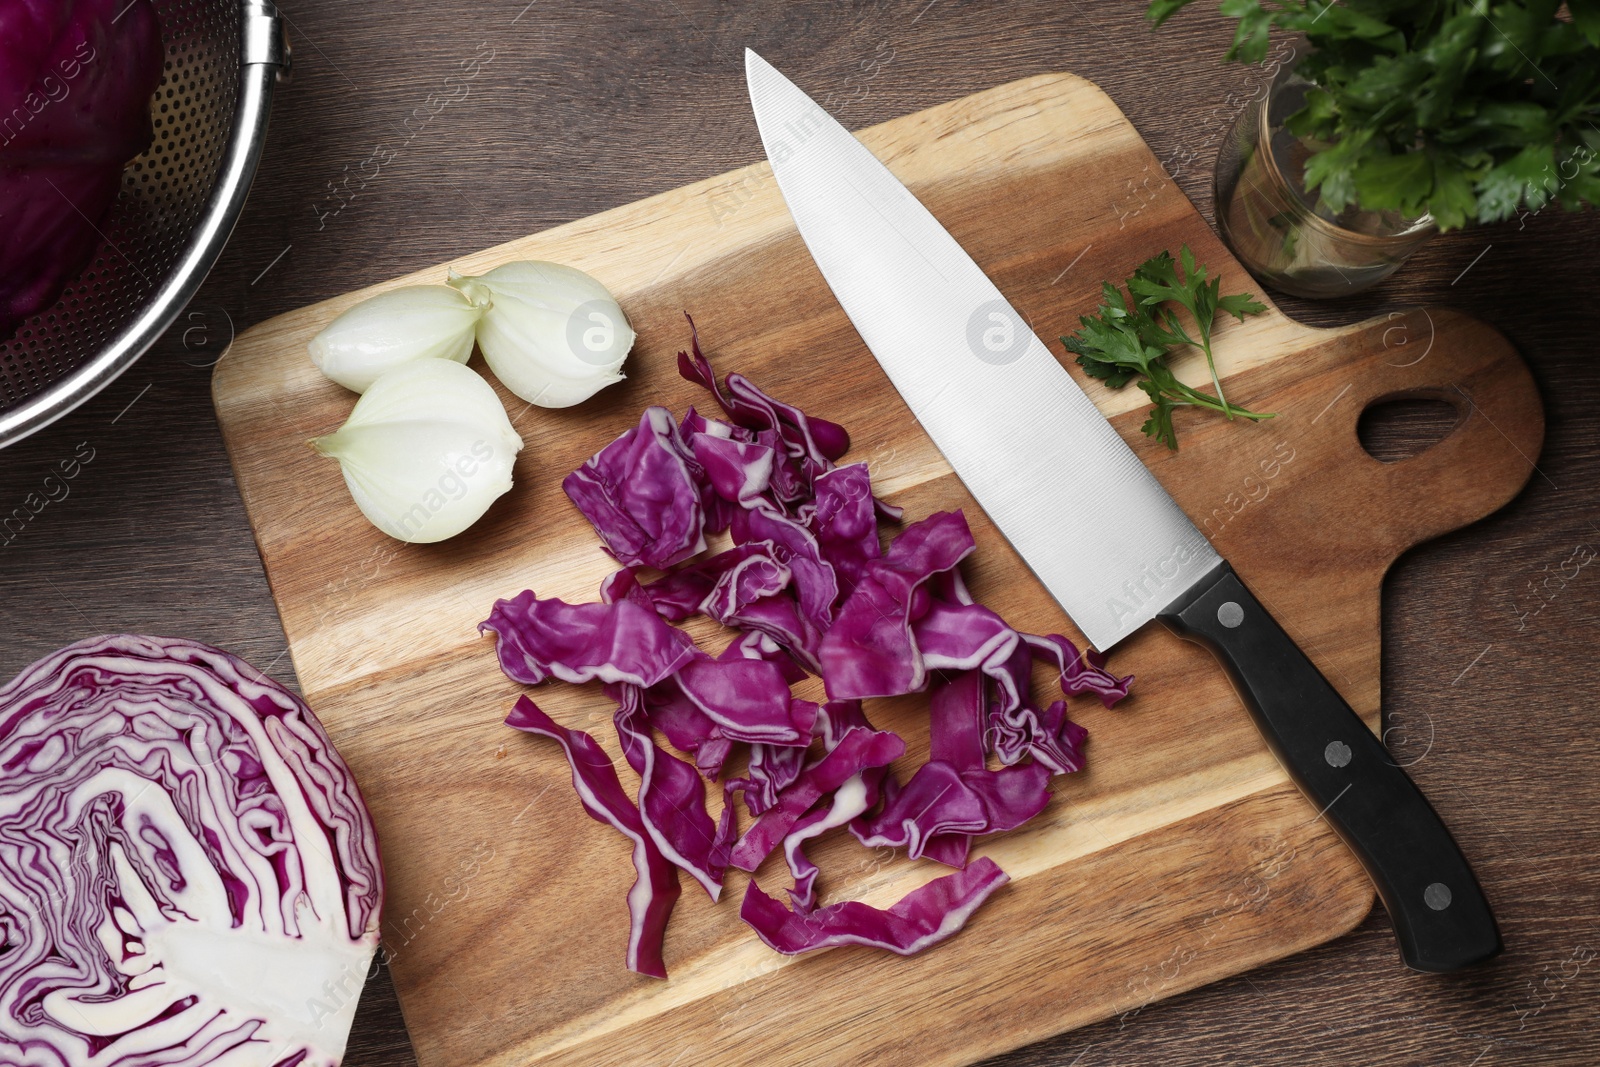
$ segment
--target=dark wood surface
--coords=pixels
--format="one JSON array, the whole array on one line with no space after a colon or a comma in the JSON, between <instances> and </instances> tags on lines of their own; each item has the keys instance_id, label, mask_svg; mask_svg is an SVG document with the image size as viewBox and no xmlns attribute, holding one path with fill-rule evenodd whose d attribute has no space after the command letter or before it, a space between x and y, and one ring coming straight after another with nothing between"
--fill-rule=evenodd
<instances>
[{"instance_id":1,"label":"dark wood surface","mask_svg":"<svg viewBox=\"0 0 1600 1067\"><path fill-rule=\"evenodd\" d=\"M1122 107L1185 191L1209 214L1209 172L1219 139L1265 71L1219 65L1229 26L1197 10L1151 36L1135 3L715 3L699 0L466 3L402 1L384 5L290 5L297 74L279 95L266 159L238 233L185 319L135 368L84 409L0 456L0 511L10 512L68 457L94 456L0 554L0 670L7 675L71 639L119 629L181 634L226 646L292 683L282 635L209 406L209 367L234 331L284 310L748 163L761 155L743 90L741 48L753 45L858 127L1030 74L1065 68L1096 81ZM1600 548L1600 376L1592 339L1600 330L1600 218L1552 212L1436 239L1385 287L1346 302L1316 304L1280 298L1291 315L1324 326L1423 304L1462 308L1500 327L1526 355L1545 394L1549 430L1537 474L1514 504L1487 521L1413 552L1395 567L1386 590L1384 698L1392 745L1462 840L1498 910L1508 951L1492 966L1448 979L1410 974L1399 966L1381 909L1355 933L1301 956L1003 1057L1009 1065L1213 1064L1587 1064L1600 1060L1600 917L1593 728L1600 565L1577 566ZM347 1063L396 1067L412 1062L387 975L380 971L365 992ZM1376 449L1426 431L1425 416L1372 427ZM675 1057L664 1032L660 1064Z\"/></svg>"}]
</instances>

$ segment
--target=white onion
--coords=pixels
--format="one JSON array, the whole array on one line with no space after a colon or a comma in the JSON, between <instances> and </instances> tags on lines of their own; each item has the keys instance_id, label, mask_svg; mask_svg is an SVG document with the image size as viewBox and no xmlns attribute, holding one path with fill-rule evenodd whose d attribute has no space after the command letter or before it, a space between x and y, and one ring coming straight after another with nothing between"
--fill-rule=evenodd
<instances>
[{"instance_id":1,"label":"white onion","mask_svg":"<svg viewBox=\"0 0 1600 1067\"><path fill-rule=\"evenodd\" d=\"M476 522L499 496L510 490L513 460L523 446L492 387L472 370L451 361L430 359L405 364L380 376L367 390L340 431L312 440L312 448L339 461L348 487L360 511L379 529L400 541L429 544L454 536Z\"/></svg>"},{"instance_id":2,"label":"white onion","mask_svg":"<svg viewBox=\"0 0 1600 1067\"><path fill-rule=\"evenodd\" d=\"M416 359L438 358L466 364L472 352L475 328L483 310L458 290L442 285L406 286L381 293L348 308L309 342L310 358L328 378L360 394L383 373Z\"/></svg>"},{"instance_id":3,"label":"white onion","mask_svg":"<svg viewBox=\"0 0 1600 1067\"><path fill-rule=\"evenodd\" d=\"M523 400L549 409L578 404L609 384L622 380L621 368L636 337L619 305L602 283L576 268L548 262L519 261L508 263L475 278L450 272L448 283L485 310L477 325L477 342L490 368L504 385Z\"/></svg>"}]
</instances>

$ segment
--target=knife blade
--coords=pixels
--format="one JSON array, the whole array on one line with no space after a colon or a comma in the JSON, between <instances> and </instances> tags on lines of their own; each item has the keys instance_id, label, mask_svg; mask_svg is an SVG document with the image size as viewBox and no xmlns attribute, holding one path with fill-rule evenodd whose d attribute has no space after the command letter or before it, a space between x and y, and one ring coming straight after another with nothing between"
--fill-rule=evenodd
<instances>
[{"instance_id":1,"label":"knife blade","mask_svg":"<svg viewBox=\"0 0 1600 1067\"><path fill-rule=\"evenodd\" d=\"M1216 654L1276 757L1363 863L1391 916L1404 963L1421 971L1450 971L1487 959L1502 948L1493 914L1472 869L1430 804L1379 741L1234 573L978 265L890 170L803 91L754 52L746 50L746 75L757 124L780 191L820 271L867 347L975 500L1094 646L1102 652L1153 619Z\"/></svg>"}]
</instances>

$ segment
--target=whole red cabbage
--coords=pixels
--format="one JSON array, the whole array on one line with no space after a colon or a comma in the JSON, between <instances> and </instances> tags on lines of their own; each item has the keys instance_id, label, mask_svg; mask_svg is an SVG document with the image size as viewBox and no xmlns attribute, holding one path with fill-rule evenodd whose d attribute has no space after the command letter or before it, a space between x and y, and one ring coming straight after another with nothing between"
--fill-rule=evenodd
<instances>
[{"instance_id":1,"label":"whole red cabbage","mask_svg":"<svg viewBox=\"0 0 1600 1067\"><path fill-rule=\"evenodd\" d=\"M353 778L313 714L299 698L224 651L185 640L124 635L81 641L37 662L0 691L0 1063L45 1067L190 1067L245 1063L332 1067L340 1062L360 991L377 945L384 883L373 825Z\"/></svg>"},{"instance_id":2,"label":"whole red cabbage","mask_svg":"<svg viewBox=\"0 0 1600 1067\"><path fill-rule=\"evenodd\" d=\"M149 147L152 137L150 99L162 77L164 56L159 21L149 0L0 0L0 341L10 336L21 321L47 308L88 261L101 238L97 228L120 187L123 164Z\"/></svg>"}]
</instances>

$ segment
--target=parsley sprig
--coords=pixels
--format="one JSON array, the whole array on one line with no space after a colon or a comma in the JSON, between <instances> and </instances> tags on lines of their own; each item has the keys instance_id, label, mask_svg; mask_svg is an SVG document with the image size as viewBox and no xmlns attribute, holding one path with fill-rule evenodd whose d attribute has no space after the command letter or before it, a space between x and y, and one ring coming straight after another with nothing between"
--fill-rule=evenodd
<instances>
[{"instance_id":1,"label":"parsley sprig","mask_svg":"<svg viewBox=\"0 0 1600 1067\"><path fill-rule=\"evenodd\" d=\"M1126 282L1128 295L1108 281L1102 285L1103 300L1094 316L1081 316L1079 333L1061 340L1087 374L1117 389L1135 380L1155 404L1141 431L1176 450L1178 446L1172 416L1178 407L1193 406L1216 411L1231 419L1238 417L1257 421L1274 415L1247 411L1226 400L1210 348L1213 324L1219 310L1243 321L1246 316L1266 311L1266 306L1247 293L1220 295L1220 277L1209 277L1206 266L1197 263L1188 245L1183 245L1177 261L1167 250L1141 264ZM1181 348L1198 348L1205 356L1216 396L1207 395L1181 382L1167 364L1170 355ZM1188 312L1193 332L1181 321L1173 304Z\"/></svg>"}]
</instances>

